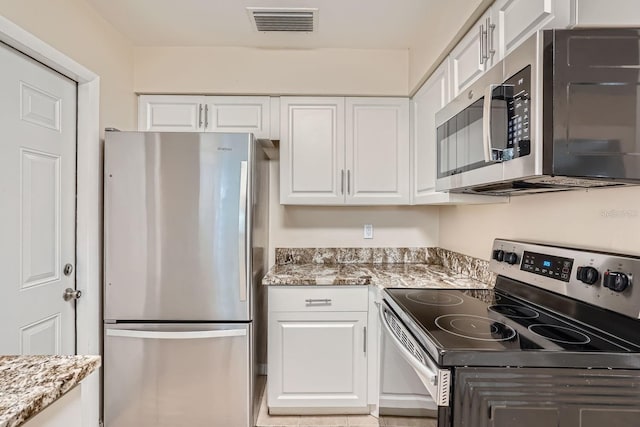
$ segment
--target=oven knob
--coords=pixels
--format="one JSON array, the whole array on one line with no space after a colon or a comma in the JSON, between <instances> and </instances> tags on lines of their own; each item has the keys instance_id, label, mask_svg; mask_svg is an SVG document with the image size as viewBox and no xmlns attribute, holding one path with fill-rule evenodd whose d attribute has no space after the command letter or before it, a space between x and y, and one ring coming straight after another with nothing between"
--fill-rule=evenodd
<instances>
[{"instance_id":1,"label":"oven knob","mask_svg":"<svg viewBox=\"0 0 640 427\"><path fill-rule=\"evenodd\" d=\"M502 250L494 250L493 253L493 259L498 261L501 262L504 260L504 251Z\"/></svg>"},{"instance_id":2,"label":"oven knob","mask_svg":"<svg viewBox=\"0 0 640 427\"><path fill-rule=\"evenodd\" d=\"M587 266L577 267L577 279L582 282L586 284L591 285L597 282L599 278L599 274L598 270L593 267Z\"/></svg>"},{"instance_id":3,"label":"oven knob","mask_svg":"<svg viewBox=\"0 0 640 427\"><path fill-rule=\"evenodd\" d=\"M608 271L604 273L604 286L616 292L622 292L627 289L630 284L629 278L626 273L618 272L614 272Z\"/></svg>"},{"instance_id":4,"label":"oven knob","mask_svg":"<svg viewBox=\"0 0 640 427\"><path fill-rule=\"evenodd\" d=\"M504 256L505 262L506 262L511 265L518 263L519 259L518 260L518 255L514 252L506 252Z\"/></svg>"}]
</instances>

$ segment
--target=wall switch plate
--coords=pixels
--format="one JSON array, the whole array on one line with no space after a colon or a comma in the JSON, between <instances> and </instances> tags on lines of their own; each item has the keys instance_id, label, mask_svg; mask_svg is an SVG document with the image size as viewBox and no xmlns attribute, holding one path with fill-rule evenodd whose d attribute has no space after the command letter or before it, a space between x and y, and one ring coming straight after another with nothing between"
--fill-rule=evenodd
<instances>
[{"instance_id":1,"label":"wall switch plate","mask_svg":"<svg viewBox=\"0 0 640 427\"><path fill-rule=\"evenodd\" d=\"M363 235L364 239L373 239L373 225L371 224L364 224L364 230Z\"/></svg>"}]
</instances>

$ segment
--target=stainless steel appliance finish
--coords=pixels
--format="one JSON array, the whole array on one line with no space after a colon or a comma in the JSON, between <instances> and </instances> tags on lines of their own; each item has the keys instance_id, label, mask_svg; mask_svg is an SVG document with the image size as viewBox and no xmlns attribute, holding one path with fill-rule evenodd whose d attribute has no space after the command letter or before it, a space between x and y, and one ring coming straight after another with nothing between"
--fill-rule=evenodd
<instances>
[{"instance_id":1,"label":"stainless steel appliance finish","mask_svg":"<svg viewBox=\"0 0 640 427\"><path fill-rule=\"evenodd\" d=\"M566 427L594 427L605 422L622 427L635 427L640 413L640 292L635 281L640 273L640 257L536 243L496 239L491 254L491 270L498 274L494 289L386 289L380 309L385 338L391 338L402 357L438 405L436 422L438 427L487 426L499 427L556 425Z\"/></svg>"},{"instance_id":2,"label":"stainless steel appliance finish","mask_svg":"<svg viewBox=\"0 0 640 427\"><path fill-rule=\"evenodd\" d=\"M438 167L436 190L488 194L523 194L579 188L615 186L640 183L640 141L637 136L640 123L640 111L637 106L640 95L640 29L612 29L543 30L538 32L493 67L466 91L437 113Z\"/></svg>"},{"instance_id":3,"label":"stainless steel appliance finish","mask_svg":"<svg viewBox=\"0 0 640 427\"><path fill-rule=\"evenodd\" d=\"M251 324L126 324L108 325L105 331L104 387L105 391L105 425L146 427L167 426L253 426L250 408L251 386L250 349Z\"/></svg>"},{"instance_id":4,"label":"stainless steel appliance finish","mask_svg":"<svg viewBox=\"0 0 640 427\"><path fill-rule=\"evenodd\" d=\"M158 425L225 426L252 427L255 421L260 394L257 375L264 370L266 355L265 297L260 282L265 272L268 222L268 166L265 155L251 134L121 132L107 132L105 143L105 179L104 400L104 422L107 427Z\"/></svg>"}]
</instances>

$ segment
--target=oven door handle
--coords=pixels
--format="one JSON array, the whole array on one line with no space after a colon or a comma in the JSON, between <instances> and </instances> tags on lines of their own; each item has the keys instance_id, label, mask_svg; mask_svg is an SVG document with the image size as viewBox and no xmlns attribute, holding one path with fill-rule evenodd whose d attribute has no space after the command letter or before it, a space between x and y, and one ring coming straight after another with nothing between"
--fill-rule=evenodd
<instances>
[{"instance_id":1,"label":"oven door handle","mask_svg":"<svg viewBox=\"0 0 640 427\"><path fill-rule=\"evenodd\" d=\"M380 321L387 334L392 340L395 346L400 352L403 357L414 370L435 402L439 406L449 406L449 371L440 369L435 366L431 367L427 367L416 358L402 343L393 331L386 317L385 311L388 311L384 304L380 304L379 309L379 313ZM424 357L430 362L429 356L425 354ZM390 316L397 317L390 313ZM399 322L396 317L396 321Z\"/></svg>"}]
</instances>

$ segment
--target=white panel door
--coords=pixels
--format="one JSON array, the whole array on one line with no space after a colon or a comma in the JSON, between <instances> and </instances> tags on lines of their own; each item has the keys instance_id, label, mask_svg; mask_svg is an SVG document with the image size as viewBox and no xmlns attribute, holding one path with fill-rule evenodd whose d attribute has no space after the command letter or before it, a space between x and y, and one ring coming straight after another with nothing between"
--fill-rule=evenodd
<instances>
[{"instance_id":1,"label":"white panel door","mask_svg":"<svg viewBox=\"0 0 640 427\"><path fill-rule=\"evenodd\" d=\"M281 97L280 168L280 204L296 204L335 205L344 203L346 172L344 166L344 98L323 97L319 98L291 97Z\"/></svg>"},{"instance_id":2,"label":"white panel door","mask_svg":"<svg viewBox=\"0 0 640 427\"><path fill-rule=\"evenodd\" d=\"M472 83L480 77L492 64L500 59L500 55L496 48L496 40L495 29L487 31L487 18L491 24L497 24L492 17L492 9L489 9L477 22L460 41L450 53L451 69L451 82L453 89L453 97L457 96ZM493 55L487 54L486 50L490 47L484 40L483 32L487 32L487 36L491 41L496 51ZM485 59L481 57L489 55L489 59Z\"/></svg>"},{"instance_id":3,"label":"white panel door","mask_svg":"<svg viewBox=\"0 0 640 427\"><path fill-rule=\"evenodd\" d=\"M356 412L359 408L364 414L368 409L366 397L367 383L367 363L365 343L367 312L272 312L269 316L269 342L268 403L272 413L284 412L295 413L295 411L278 411L278 408L337 408L350 409ZM314 413L308 410L299 412Z\"/></svg>"},{"instance_id":4,"label":"white panel door","mask_svg":"<svg viewBox=\"0 0 640 427\"><path fill-rule=\"evenodd\" d=\"M409 100L405 98L346 98L346 105L346 204L408 204L410 199L409 188L410 147L409 134Z\"/></svg>"},{"instance_id":5,"label":"white panel door","mask_svg":"<svg viewBox=\"0 0 640 427\"><path fill-rule=\"evenodd\" d=\"M570 2L566 0L498 0L494 6L498 21L498 42L506 55L537 30L545 28L566 28L570 22Z\"/></svg>"},{"instance_id":6,"label":"white panel door","mask_svg":"<svg viewBox=\"0 0 640 427\"><path fill-rule=\"evenodd\" d=\"M418 204L431 201L427 198L435 192L435 183L437 171L437 156L435 115L450 99L449 72L449 62L445 61L432 75L416 94L413 99L413 128L414 132L413 139L413 203Z\"/></svg>"},{"instance_id":7,"label":"white panel door","mask_svg":"<svg viewBox=\"0 0 640 427\"><path fill-rule=\"evenodd\" d=\"M138 131L145 131L193 132L205 131L205 117L206 119L205 105L206 101L204 96L149 95L140 95L138 99Z\"/></svg>"},{"instance_id":8,"label":"white panel door","mask_svg":"<svg viewBox=\"0 0 640 427\"><path fill-rule=\"evenodd\" d=\"M0 47L0 127L3 136L0 140L0 198L3 202L0 211L0 269L3 273L0 285L0 354L73 354L75 350L75 302L62 300L65 288L75 289L75 271L65 275L65 264L75 265L76 83L9 48Z\"/></svg>"},{"instance_id":9,"label":"white panel door","mask_svg":"<svg viewBox=\"0 0 640 427\"><path fill-rule=\"evenodd\" d=\"M638 27L640 24L640 6L638 0L573 0L575 3L575 19L577 26L581 27L598 26L610 26Z\"/></svg>"},{"instance_id":10,"label":"white panel door","mask_svg":"<svg viewBox=\"0 0 640 427\"><path fill-rule=\"evenodd\" d=\"M250 132L254 134L256 138L266 139L270 139L270 97L266 96L255 97L245 96L207 96L205 106L206 110L205 127L207 132Z\"/></svg>"}]
</instances>

